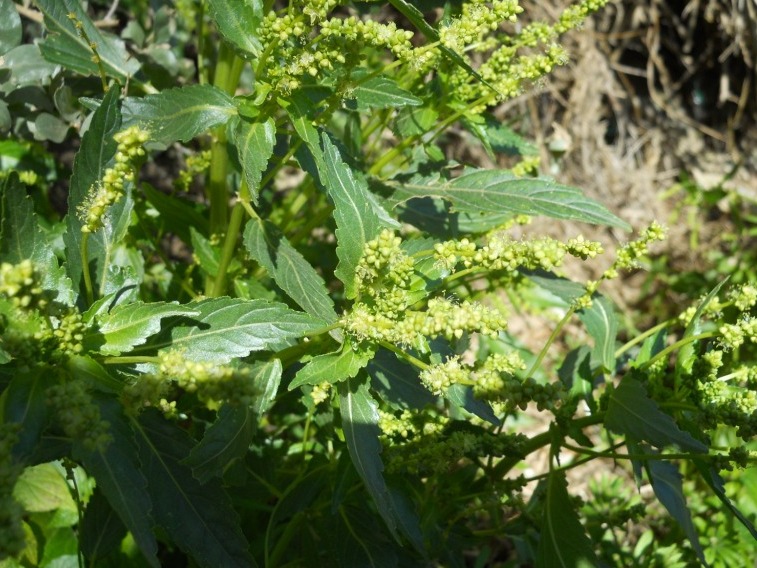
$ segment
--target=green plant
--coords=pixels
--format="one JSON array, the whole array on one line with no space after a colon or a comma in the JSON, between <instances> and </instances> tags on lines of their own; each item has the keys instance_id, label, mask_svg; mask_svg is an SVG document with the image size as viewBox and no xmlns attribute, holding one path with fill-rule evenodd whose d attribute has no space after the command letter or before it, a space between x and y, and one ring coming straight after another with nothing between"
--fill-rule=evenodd
<instances>
[{"instance_id":1,"label":"green plant","mask_svg":"<svg viewBox=\"0 0 757 568\"><path fill-rule=\"evenodd\" d=\"M388 3L401 29L371 4L310 0L283 5L253 0L180 1L176 19L166 11L151 12L140 2L124 3L137 17L121 31L129 46L101 30L75 0L37 0L45 32L37 43L20 45L21 21L11 9L0 45L12 61L20 48L60 67L54 79L77 84L77 103L90 111L71 170L65 217L50 207L49 182L66 176L49 151L15 128L5 147L10 165L0 193L0 388L0 552L8 565L46 564L57 557L94 565L156 565L190 559L199 566L408 565L524 564L593 566L617 557L600 544L592 514L568 492L570 471L596 459L629 461L638 480L646 475L661 503L679 523L688 543L669 552L693 560L707 557L685 501L683 475L709 487L728 518L736 518L754 538L753 522L730 501L719 472L754 461L746 446L755 426L755 287L744 284L721 294L722 283L684 314L620 343L614 305L598 291L603 282L634 266L665 233L656 223L622 247L594 282L574 283L559 275L565 261L602 260L602 245L579 236L564 242L541 236L515 236L534 214L629 229L628 225L577 189L531 175L536 166L527 144L488 111L567 60L556 39L605 2L586 0L568 8L556 23L506 29L523 11L513 0L451 4L435 27L405 0ZM490 153L508 151L522 158L509 170L483 170L445 158L447 128L458 123ZM186 84L192 73L159 73L162 60L150 46L168 20L179 29L174 48L196 47L198 82ZM541 300L560 310L560 319L535 352L507 328L511 313L539 311ZM162 192L139 173L170 159L167 149L195 156ZM587 344L555 354L555 343L575 317L586 327ZM546 471L524 475L518 471L542 448L550 453ZM529 407L543 419L543 430L528 435L519 431ZM199 194L181 192L207 167L206 181ZM53 500L33 501L33 483L52 488ZM496 554L494 543L511 543L513 555ZM713 442L721 431L732 433L727 444ZM608 515L618 525L631 517Z\"/></svg>"}]
</instances>

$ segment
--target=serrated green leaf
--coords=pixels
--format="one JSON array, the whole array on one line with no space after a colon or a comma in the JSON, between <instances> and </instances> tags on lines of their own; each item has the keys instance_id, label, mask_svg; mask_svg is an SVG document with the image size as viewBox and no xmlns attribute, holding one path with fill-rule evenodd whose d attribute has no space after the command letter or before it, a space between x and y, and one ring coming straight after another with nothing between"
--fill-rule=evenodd
<instances>
[{"instance_id":1,"label":"serrated green leaf","mask_svg":"<svg viewBox=\"0 0 757 568\"><path fill-rule=\"evenodd\" d=\"M151 518L152 502L147 490L147 482L138 455L134 432L123 413L120 403L114 399L101 399L99 403L101 418L109 423L109 430L112 440L103 450L95 451L86 448L79 440L75 440L73 450L75 458L83 464L89 474L93 475L97 482L97 486L132 535L147 562L152 566L160 566L157 557L157 542L152 530L153 522Z\"/></svg>"},{"instance_id":2,"label":"serrated green leaf","mask_svg":"<svg viewBox=\"0 0 757 568\"><path fill-rule=\"evenodd\" d=\"M380 456L382 449L379 439L378 416L377 404L370 394L367 386L356 379L349 379L339 384L340 406L344 435L352 461L392 535L397 536L397 523L389 491L383 476L384 467Z\"/></svg>"},{"instance_id":3,"label":"serrated green leaf","mask_svg":"<svg viewBox=\"0 0 757 568\"><path fill-rule=\"evenodd\" d=\"M334 216L336 222L337 254L339 262L334 274L344 283L346 297L352 298L356 297L355 278L355 271L363 253L364 244L377 237L385 223L378 215L374 204L369 200L367 185L363 179L356 177L351 168L343 161L336 147L324 132L322 137L323 151L323 159L317 161L319 175L324 186L335 207Z\"/></svg>"},{"instance_id":4,"label":"serrated green leaf","mask_svg":"<svg viewBox=\"0 0 757 568\"><path fill-rule=\"evenodd\" d=\"M351 91L351 95L354 99L354 107L360 111L375 109L394 108L408 106L419 106L424 102L401 87L393 80L383 75L379 75L360 83Z\"/></svg>"},{"instance_id":5,"label":"serrated green leaf","mask_svg":"<svg viewBox=\"0 0 757 568\"><path fill-rule=\"evenodd\" d=\"M187 308L198 311L199 315L190 319L182 318L169 323L168 337L135 350L171 347L183 350L186 357L193 360L227 363L233 359L247 356L254 351L280 349L289 345L291 341L323 326L323 322L304 313L291 310L283 304L257 299L251 300L224 297L203 300L186 304Z\"/></svg>"},{"instance_id":6,"label":"serrated green leaf","mask_svg":"<svg viewBox=\"0 0 757 568\"><path fill-rule=\"evenodd\" d=\"M337 317L332 300L328 293L325 282L312 266L288 241L278 228L268 221L252 219L246 225L244 233L244 244L253 259L266 269L271 277L282 290L309 314L320 318L329 323L336 321Z\"/></svg>"},{"instance_id":7,"label":"serrated green leaf","mask_svg":"<svg viewBox=\"0 0 757 568\"><path fill-rule=\"evenodd\" d=\"M672 462L660 460L648 460L647 469L655 495L672 516L680 525L703 566L709 566L705 559L696 529L693 523L683 492L683 479L676 465Z\"/></svg>"},{"instance_id":8,"label":"serrated green leaf","mask_svg":"<svg viewBox=\"0 0 757 568\"><path fill-rule=\"evenodd\" d=\"M182 463L191 468L193 476L202 484L217 476L222 476L223 472L231 463L245 455L254 436L255 430L255 416L249 407L242 405L236 405L224 404L219 411L216 420L206 431L201 441L191 451L189 455Z\"/></svg>"},{"instance_id":9,"label":"serrated green leaf","mask_svg":"<svg viewBox=\"0 0 757 568\"><path fill-rule=\"evenodd\" d=\"M99 349L100 353L108 355L119 355L124 352L128 352L135 346L145 343L148 338L160 330L161 320L167 317L173 316L196 317L200 312L174 302L169 303L163 302L147 303L137 302L139 303L122 304L116 307L110 312L98 317L99 333L103 335L104 343Z\"/></svg>"},{"instance_id":10,"label":"serrated green leaf","mask_svg":"<svg viewBox=\"0 0 757 568\"><path fill-rule=\"evenodd\" d=\"M227 495L214 480L202 485L193 477L190 469L180 462L188 457L194 443L182 429L153 412L144 412L137 427L142 470L150 481L148 489L155 506L153 512L156 522L163 527L176 545L189 554L200 567L248 568L257 565L247 550L249 546L239 527L239 519Z\"/></svg>"},{"instance_id":11,"label":"serrated green leaf","mask_svg":"<svg viewBox=\"0 0 757 568\"><path fill-rule=\"evenodd\" d=\"M115 37L100 31L89 18L81 3L77 0L36 0L36 3L45 16L44 22L49 34L40 45L42 53L47 60L62 65L71 70L87 75L99 75L98 65L93 61L93 52L89 44L94 43L97 47L97 52L108 76L116 77L122 83L137 72L140 67L139 60L130 57L121 41ZM76 28L76 23L68 15L74 15L77 21L81 24L86 35L86 40Z\"/></svg>"},{"instance_id":12,"label":"serrated green leaf","mask_svg":"<svg viewBox=\"0 0 757 568\"><path fill-rule=\"evenodd\" d=\"M615 349L618 327L618 323L613 303L607 298L596 293L592 299L592 306L578 311L577 314L595 343L592 355L592 362L610 370L615 369ZM541 287L555 295L569 304L586 292L583 285L546 273L527 273L528 278Z\"/></svg>"},{"instance_id":13,"label":"serrated green leaf","mask_svg":"<svg viewBox=\"0 0 757 568\"><path fill-rule=\"evenodd\" d=\"M208 0L208 12L224 38L245 57L257 57L262 49L262 45L256 33L260 27L263 16L263 3L259 0Z\"/></svg>"},{"instance_id":14,"label":"serrated green leaf","mask_svg":"<svg viewBox=\"0 0 757 568\"><path fill-rule=\"evenodd\" d=\"M32 513L47 512L62 509L69 511L77 511L76 507L65 479L60 470L52 462L25 468L13 488L13 496L22 506L26 512Z\"/></svg>"},{"instance_id":15,"label":"serrated green leaf","mask_svg":"<svg viewBox=\"0 0 757 568\"><path fill-rule=\"evenodd\" d=\"M0 5L0 56L4 55L13 48L19 45L22 39L22 31L21 20L13 2L5 2Z\"/></svg>"},{"instance_id":16,"label":"serrated green leaf","mask_svg":"<svg viewBox=\"0 0 757 568\"><path fill-rule=\"evenodd\" d=\"M12 452L17 461L23 461L34 453L43 432L47 426L50 418L50 411L47 401L46 390L55 383L55 378L41 368L28 373L16 372L3 393L4 407L1 413L5 422L19 424L21 428Z\"/></svg>"},{"instance_id":17,"label":"serrated green leaf","mask_svg":"<svg viewBox=\"0 0 757 568\"><path fill-rule=\"evenodd\" d=\"M340 350L336 352L316 356L307 363L296 375L288 387L290 391L303 385L317 385L325 382L330 384L334 384L356 376L359 371L368 364L374 353L372 349L366 348L355 350L349 342L345 342Z\"/></svg>"},{"instance_id":18,"label":"serrated green leaf","mask_svg":"<svg viewBox=\"0 0 757 568\"><path fill-rule=\"evenodd\" d=\"M726 283L730 279L727 277L713 288L709 293L699 304L694 314L685 329L683 338L687 338L695 335L701 332L701 317L706 307L717 295L720 290ZM686 344L678 350L676 364L676 374L687 373L691 373L692 368L696 357L696 347L699 342L692 342Z\"/></svg>"},{"instance_id":19,"label":"serrated green leaf","mask_svg":"<svg viewBox=\"0 0 757 568\"><path fill-rule=\"evenodd\" d=\"M176 141L186 142L214 127L224 124L238 112L232 98L223 91L211 85L189 85L188 86L165 90L159 93L140 98L128 97L123 104L124 126L137 124L150 131L150 139L168 145Z\"/></svg>"},{"instance_id":20,"label":"serrated green leaf","mask_svg":"<svg viewBox=\"0 0 757 568\"><path fill-rule=\"evenodd\" d=\"M700 460L693 460L702 477L727 509L732 513L747 530L757 542L757 530L751 520L747 518L745 514L736 507L726 494L724 485L724 481L715 468L708 462Z\"/></svg>"},{"instance_id":21,"label":"serrated green leaf","mask_svg":"<svg viewBox=\"0 0 757 568\"><path fill-rule=\"evenodd\" d=\"M506 212L536 216L541 215L557 219L581 221L594 224L614 226L630 231L630 226L613 214L598 202L584 195L579 189L559 184L552 180L535 178L518 178L506 170L474 170L451 180L439 180L437 176L428 179L416 178L406 182L393 180L383 183L394 191L390 199L394 206L415 198L428 197L442 198L451 203L453 211L473 213L499 213Z\"/></svg>"},{"instance_id":22,"label":"serrated green leaf","mask_svg":"<svg viewBox=\"0 0 757 568\"><path fill-rule=\"evenodd\" d=\"M547 480L544 510L537 553L536 568L592 568L599 565L591 544L580 521L567 489L568 484L564 472L560 471L552 471Z\"/></svg>"},{"instance_id":23,"label":"serrated green leaf","mask_svg":"<svg viewBox=\"0 0 757 568\"><path fill-rule=\"evenodd\" d=\"M259 363L254 365L255 371L253 382L259 394L251 406L252 411L259 417L269 410L275 400L281 380L282 370L282 365L279 359L272 359L274 360L261 364Z\"/></svg>"},{"instance_id":24,"label":"serrated green leaf","mask_svg":"<svg viewBox=\"0 0 757 568\"><path fill-rule=\"evenodd\" d=\"M659 448L674 444L686 450L699 453L708 451L707 445L694 438L687 432L681 430L671 416L661 411L655 401L649 398L643 385L630 375L626 375L611 394L606 415L605 423L608 428L617 433L625 435L636 441L645 441Z\"/></svg>"},{"instance_id":25,"label":"serrated green leaf","mask_svg":"<svg viewBox=\"0 0 757 568\"><path fill-rule=\"evenodd\" d=\"M237 125L234 129L234 142L242 168L253 202L257 204L262 176L273 153L276 140L276 128L274 119L270 118L264 122L251 123L244 120L239 120Z\"/></svg>"},{"instance_id":26,"label":"serrated green leaf","mask_svg":"<svg viewBox=\"0 0 757 568\"><path fill-rule=\"evenodd\" d=\"M27 259L32 261L41 279L42 289L54 294L54 301L63 305L72 306L76 300L72 282L66 275L65 269L59 266L58 261L48 240L41 230L31 201L14 171L0 184L0 257L3 261L15 264Z\"/></svg>"}]
</instances>

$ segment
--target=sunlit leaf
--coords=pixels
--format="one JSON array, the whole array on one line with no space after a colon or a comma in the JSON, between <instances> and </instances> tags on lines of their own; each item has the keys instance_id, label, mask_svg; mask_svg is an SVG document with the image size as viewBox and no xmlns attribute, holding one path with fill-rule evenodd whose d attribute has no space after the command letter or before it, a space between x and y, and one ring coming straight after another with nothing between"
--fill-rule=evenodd
<instances>
[{"instance_id":1,"label":"sunlit leaf","mask_svg":"<svg viewBox=\"0 0 757 568\"><path fill-rule=\"evenodd\" d=\"M208 10L211 17L215 22L224 38L244 56L258 56L262 46L256 32L260 27L263 15L263 2L259 0L208 0Z\"/></svg>"},{"instance_id":2,"label":"sunlit leaf","mask_svg":"<svg viewBox=\"0 0 757 568\"><path fill-rule=\"evenodd\" d=\"M239 120L233 132L234 142L245 179L254 203L257 203L261 179L274 150L276 129L274 118L270 118L264 122L257 122L251 123L244 120Z\"/></svg>"}]
</instances>

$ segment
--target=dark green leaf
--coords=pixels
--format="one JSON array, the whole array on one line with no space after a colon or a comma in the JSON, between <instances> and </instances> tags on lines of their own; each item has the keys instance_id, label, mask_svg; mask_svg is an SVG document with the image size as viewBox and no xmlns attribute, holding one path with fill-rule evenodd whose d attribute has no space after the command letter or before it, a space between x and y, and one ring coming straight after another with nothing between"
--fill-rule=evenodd
<instances>
[{"instance_id":1,"label":"dark green leaf","mask_svg":"<svg viewBox=\"0 0 757 568\"><path fill-rule=\"evenodd\" d=\"M693 523L683 492L682 477L676 465L668 461L658 460L648 460L647 468L655 495L672 516L680 525L702 564L708 566L703 553L696 528Z\"/></svg>"},{"instance_id":2,"label":"dark green leaf","mask_svg":"<svg viewBox=\"0 0 757 568\"><path fill-rule=\"evenodd\" d=\"M45 25L49 33L41 45L42 53L46 59L82 74L91 75L99 74L98 66L93 60L93 52L89 44L93 42L107 74L117 78L123 83L140 69L138 60L129 56L120 40L99 30L89 18L81 2L77 0L37 0L37 4L45 16ZM77 29L76 24L68 15L74 15L86 35L86 40Z\"/></svg>"},{"instance_id":3,"label":"dark green leaf","mask_svg":"<svg viewBox=\"0 0 757 568\"><path fill-rule=\"evenodd\" d=\"M252 257L267 270L278 286L309 314L320 318L329 323L336 321L337 315L323 279L312 266L286 239L276 226L267 221L252 219L247 223L244 233L244 244Z\"/></svg>"},{"instance_id":4,"label":"dark green leaf","mask_svg":"<svg viewBox=\"0 0 757 568\"><path fill-rule=\"evenodd\" d=\"M251 409L255 412L258 417L268 411L273 404L279 388L282 372L282 367L281 363L278 359L274 359L265 363L257 363L252 367L255 369L253 382L259 394L251 406Z\"/></svg>"},{"instance_id":5,"label":"dark green leaf","mask_svg":"<svg viewBox=\"0 0 757 568\"><path fill-rule=\"evenodd\" d=\"M615 368L615 347L618 328L618 324L613 304L608 298L595 294L590 308L579 310L577 314L594 340L595 344L592 356L593 362L611 371ZM527 273L528 278L541 287L562 299L568 304L585 293L585 289L583 285L546 273Z\"/></svg>"},{"instance_id":6,"label":"dark green leaf","mask_svg":"<svg viewBox=\"0 0 757 568\"><path fill-rule=\"evenodd\" d=\"M40 277L43 290L52 293L56 302L69 306L73 305L75 297L71 280L66 276L65 269L59 266L51 245L39 226L31 199L27 196L25 188L20 182L16 173L12 173L0 184L0 257L3 261L15 264L27 259L32 261Z\"/></svg>"},{"instance_id":7,"label":"dark green leaf","mask_svg":"<svg viewBox=\"0 0 757 568\"><path fill-rule=\"evenodd\" d=\"M198 311L199 315L189 320L181 318L174 321L169 340L147 346L148 349L170 346L184 351L187 359L227 363L235 358L247 356L254 351L279 349L289 345L292 339L298 338L322 326L323 322L304 313L291 310L283 304L260 300L246 300L224 297L203 300L186 304L186 308Z\"/></svg>"},{"instance_id":8,"label":"dark green leaf","mask_svg":"<svg viewBox=\"0 0 757 568\"><path fill-rule=\"evenodd\" d=\"M643 342L638 354L632 363L633 367L638 368L664 349L666 345L667 329L663 328L652 335Z\"/></svg>"},{"instance_id":9,"label":"dark green leaf","mask_svg":"<svg viewBox=\"0 0 757 568\"><path fill-rule=\"evenodd\" d=\"M239 527L239 519L227 495L214 480L202 485L193 477L190 469L181 463L192 450L193 442L183 430L156 413L146 412L141 417L138 428L138 441L143 472L150 481L149 491L155 506L153 512L155 519L166 531L178 547L190 554L200 567L248 568L256 565L248 550L248 544Z\"/></svg>"},{"instance_id":10,"label":"dark green leaf","mask_svg":"<svg viewBox=\"0 0 757 568\"><path fill-rule=\"evenodd\" d=\"M473 393L473 389L469 386L454 384L446 392L445 398L457 407L477 416L483 420L487 421L494 425L499 425L500 421L494 413L490 405L486 402L476 399Z\"/></svg>"},{"instance_id":11,"label":"dark green leaf","mask_svg":"<svg viewBox=\"0 0 757 568\"><path fill-rule=\"evenodd\" d=\"M361 477L379 512L392 534L397 538L398 521L390 493L383 476L384 467L380 457L382 449L379 439L378 416L377 404L371 395L366 384L354 379L349 379L339 384L340 406L344 435L353 464Z\"/></svg>"},{"instance_id":12,"label":"dark green leaf","mask_svg":"<svg viewBox=\"0 0 757 568\"><path fill-rule=\"evenodd\" d=\"M396 131L400 136L405 137L421 135L429 131L432 127L438 123L438 112L427 105L415 108L404 108L398 112L397 118L395 122L395 127Z\"/></svg>"},{"instance_id":13,"label":"dark green leaf","mask_svg":"<svg viewBox=\"0 0 757 568\"><path fill-rule=\"evenodd\" d=\"M155 208L160 214L156 222L160 223L161 229L165 232L175 233L184 243L190 243L190 229L193 228L201 234L208 234L209 224L196 205L184 199L177 195L169 196L157 190L147 183L142 182L139 187L145 195L151 206Z\"/></svg>"},{"instance_id":14,"label":"dark green leaf","mask_svg":"<svg viewBox=\"0 0 757 568\"><path fill-rule=\"evenodd\" d=\"M123 389L124 383L110 375L102 365L87 355L70 355L66 365L72 377L85 381L93 387L101 391L111 393L119 393Z\"/></svg>"},{"instance_id":15,"label":"dark green leaf","mask_svg":"<svg viewBox=\"0 0 757 568\"><path fill-rule=\"evenodd\" d=\"M50 417L47 402L46 390L55 383L53 376L42 369L38 369L29 374L16 372L3 394L4 406L2 413L5 422L18 424L22 427L18 435L18 440L13 449L13 456L21 462L33 454Z\"/></svg>"},{"instance_id":16,"label":"dark green leaf","mask_svg":"<svg viewBox=\"0 0 757 568\"><path fill-rule=\"evenodd\" d=\"M374 353L371 348L354 348L349 342L345 342L340 350L336 352L316 356L305 365L296 375L288 387L290 391L303 385L317 385L325 382L331 384L355 377L360 370L368 364Z\"/></svg>"},{"instance_id":17,"label":"dark green leaf","mask_svg":"<svg viewBox=\"0 0 757 568\"><path fill-rule=\"evenodd\" d=\"M120 545L127 532L125 526L100 489L96 488L87 505L79 532L79 537L82 551L92 566L97 565L101 562L103 557L116 550Z\"/></svg>"},{"instance_id":18,"label":"dark green leaf","mask_svg":"<svg viewBox=\"0 0 757 568\"><path fill-rule=\"evenodd\" d=\"M591 355L591 349L584 345L569 352L558 371L558 375L562 383L566 386L571 397L577 397L587 401L594 412L596 409L596 404L592 397L593 385L593 377L590 363Z\"/></svg>"},{"instance_id":19,"label":"dark green leaf","mask_svg":"<svg viewBox=\"0 0 757 568\"><path fill-rule=\"evenodd\" d=\"M592 568L598 566L599 562L594 553L592 545L585 533L567 489L568 484L563 471L552 471L548 477L546 491L545 503L536 561L536 568Z\"/></svg>"},{"instance_id":20,"label":"dark green leaf","mask_svg":"<svg viewBox=\"0 0 757 568\"><path fill-rule=\"evenodd\" d=\"M248 406L224 404L218 413L216 421L207 429L201 442L194 447L187 458L182 463L190 467L195 478L203 485L215 476L221 476L226 468L234 461L245 455L253 438L255 430L255 416Z\"/></svg>"},{"instance_id":21,"label":"dark green leaf","mask_svg":"<svg viewBox=\"0 0 757 568\"><path fill-rule=\"evenodd\" d=\"M705 481L712 489L723 504L739 521L749 532L753 538L757 541L757 530L751 520L735 506L725 493L724 481L715 468L708 462L697 460L693 461Z\"/></svg>"},{"instance_id":22,"label":"dark green leaf","mask_svg":"<svg viewBox=\"0 0 757 568\"><path fill-rule=\"evenodd\" d=\"M380 349L369 363L367 367L368 373L372 380L372 386L380 395L384 401L398 408L406 408L421 409L436 402L436 398L421 383L416 369L401 361L392 353L384 349Z\"/></svg>"},{"instance_id":23,"label":"dark green leaf","mask_svg":"<svg viewBox=\"0 0 757 568\"><path fill-rule=\"evenodd\" d=\"M389 181L384 183L395 190L391 200L395 206L414 198L427 197L437 197L450 201L453 211L475 213L495 213L510 212L514 214L541 215L558 219L581 221L596 224L613 226L629 230L630 226L610 212L598 202L584 195L579 189L559 184L550 179L518 178L506 170L475 170L448 181L440 180L436 177L428 179L415 179L407 182Z\"/></svg>"},{"instance_id":24,"label":"dark green leaf","mask_svg":"<svg viewBox=\"0 0 757 568\"><path fill-rule=\"evenodd\" d=\"M109 423L112 440L103 451L93 451L86 448L78 440L74 440L74 457L82 463L89 474L95 477L98 487L134 538L142 553L151 566L158 566L157 553L157 543L152 531L153 523L151 517L152 502L147 490L147 483L138 456L133 431L122 412L121 406L115 399L103 399L100 404L101 417Z\"/></svg>"},{"instance_id":25,"label":"dark green leaf","mask_svg":"<svg viewBox=\"0 0 757 568\"><path fill-rule=\"evenodd\" d=\"M162 302L146 303L139 302L117 305L112 311L98 317L99 331L103 335L104 343L99 349L102 354L115 355L130 351L132 347L145 343L147 339L159 331L162 319L172 316L180 316L191 317L200 315L200 312L174 302L168 303Z\"/></svg>"},{"instance_id":26,"label":"dark green leaf","mask_svg":"<svg viewBox=\"0 0 757 568\"><path fill-rule=\"evenodd\" d=\"M346 567L377 568L395 568L398 564L397 556L392 542L390 542L377 524L375 517L368 515L364 509L343 506L339 509L334 533L332 537L338 566Z\"/></svg>"},{"instance_id":27,"label":"dark green leaf","mask_svg":"<svg viewBox=\"0 0 757 568\"><path fill-rule=\"evenodd\" d=\"M372 109L392 108L407 106L417 106L421 105L423 101L402 88L393 80L383 75L378 75L358 84L351 92L351 96L354 97L354 105L358 111L364 111Z\"/></svg>"},{"instance_id":28,"label":"dark green leaf","mask_svg":"<svg viewBox=\"0 0 757 568\"><path fill-rule=\"evenodd\" d=\"M727 277L713 288L710 292L699 304L694 314L688 324L684 332L683 338L691 337L701 332L701 317L708 304L715 298L722 287L728 281L729 277ZM677 374L686 373L690 373L696 358L696 347L699 342L692 342L685 345L679 349L676 362L676 370Z\"/></svg>"},{"instance_id":29,"label":"dark green leaf","mask_svg":"<svg viewBox=\"0 0 757 568\"><path fill-rule=\"evenodd\" d=\"M188 141L214 127L224 124L238 112L232 98L221 90L211 85L189 85L167 90L140 98L129 97L123 103L124 125L129 126L137 123L150 132L150 139L168 145L176 141Z\"/></svg>"},{"instance_id":30,"label":"dark green leaf","mask_svg":"<svg viewBox=\"0 0 757 568\"><path fill-rule=\"evenodd\" d=\"M261 42L257 36L256 32L260 27L263 15L263 2L259 0L208 0L208 11L224 38L244 56L258 56L262 48Z\"/></svg>"},{"instance_id":31,"label":"dark green leaf","mask_svg":"<svg viewBox=\"0 0 757 568\"><path fill-rule=\"evenodd\" d=\"M0 3L0 56L4 55L10 50L20 44L22 39L22 31L21 20L13 2L8 2Z\"/></svg>"},{"instance_id":32,"label":"dark green leaf","mask_svg":"<svg viewBox=\"0 0 757 568\"><path fill-rule=\"evenodd\" d=\"M636 441L645 441L659 448L673 444L690 451L697 452L707 452L707 446L694 438L687 432L680 429L671 416L661 411L655 401L649 398L643 385L630 375L626 375L611 394L605 421L607 427L617 433L626 435Z\"/></svg>"},{"instance_id":33,"label":"dark green leaf","mask_svg":"<svg viewBox=\"0 0 757 568\"><path fill-rule=\"evenodd\" d=\"M273 153L276 137L276 128L274 119L270 118L264 122L251 123L240 119L234 131L234 143L238 153L239 159L253 202L257 204L262 174L266 168L269 160Z\"/></svg>"}]
</instances>

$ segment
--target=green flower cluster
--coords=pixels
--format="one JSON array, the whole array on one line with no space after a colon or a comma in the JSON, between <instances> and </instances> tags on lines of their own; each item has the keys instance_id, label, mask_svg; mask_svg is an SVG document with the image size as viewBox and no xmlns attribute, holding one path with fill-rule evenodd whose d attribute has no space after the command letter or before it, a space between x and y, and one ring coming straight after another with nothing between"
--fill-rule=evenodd
<instances>
[{"instance_id":1,"label":"green flower cluster","mask_svg":"<svg viewBox=\"0 0 757 568\"><path fill-rule=\"evenodd\" d=\"M186 168L179 173L174 185L178 188L184 191L188 191L194 177L204 172L209 168L211 161L211 154L210 150L205 150L191 155L187 157L185 162Z\"/></svg>"},{"instance_id":2,"label":"green flower cluster","mask_svg":"<svg viewBox=\"0 0 757 568\"><path fill-rule=\"evenodd\" d=\"M168 350L160 354L157 372L142 374L136 382L124 389L123 400L126 407L135 413L146 407L156 407L168 415L175 415L176 400L169 400L169 392L174 384L185 392L197 394L198 399L210 405L226 402L235 405L250 405L260 393L254 383L252 374L248 369L188 360L182 350Z\"/></svg>"},{"instance_id":3,"label":"green flower cluster","mask_svg":"<svg viewBox=\"0 0 757 568\"><path fill-rule=\"evenodd\" d=\"M757 343L757 317L746 317L734 324L723 324L718 330L721 335L720 341L723 346L729 349L735 349L741 346L747 340L753 343Z\"/></svg>"},{"instance_id":4,"label":"green flower cluster","mask_svg":"<svg viewBox=\"0 0 757 568\"><path fill-rule=\"evenodd\" d=\"M111 440L110 425L107 421L102 420L99 408L89 393L83 381L76 379L69 379L49 388L46 392L46 402L53 409L57 422L67 437L81 441L87 449L95 451L102 451Z\"/></svg>"},{"instance_id":5,"label":"green flower cluster","mask_svg":"<svg viewBox=\"0 0 757 568\"><path fill-rule=\"evenodd\" d=\"M608 279L612 279L617 277L619 271L624 270L634 269L638 267L638 260L649 252L649 245L656 241L661 241L665 239L667 231L665 228L655 221L646 229L642 233L637 239L628 243L616 251L616 258L611 267L605 271L603 278Z\"/></svg>"},{"instance_id":6,"label":"green flower cluster","mask_svg":"<svg viewBox=\"0 0 757 568\"><path fill-rule=\"evenodd\" d=\"M149 133L135 125L114 135L114 139L118 144L115 156L115 165L107 169L102 178L90 188L90 193L78 212L83 224L81 230L84 234L95 232L103 226L103 220L108 208L120 200L124 193L125 183L134 180L136 165L139 159L145 155L144 145L149 139Z\"/></svg>"},{"instance_id":7,"label":"green flower cluster","mask_svg":"<svg viewBox=\"0 0 757 568\"><path fill-rule=\"evenodd\" d=\"M587 241L581 236L570 240L567 244L547 237L528 240L515 241L504 235L493 235L485 246L479 246L465 237L459 241L451 240L436 244L434 248L437 262L447 270L454 271L459 264L467 269L475 268L488 271L503 270L514 272L520 268L551 270L562 265L566 253L581 258L592 258L603 252L602 244L592 241Z\"/></svg>"},{"instance_id":8,"label":"green flower cluster","mask_svg":"<svg viewBox=\"0 0 757 568\"><path fill-rule=\"evenodd\" d=\"M22 523L23 511L20 505L13 497L13 490L22 469L20 465L13 460L12 450L18 440L18 433L20 425L12 423L0 424L0 561L8 557L14 558L25 548L25 535Z\"/></svg>"},{"instance_id":9,"label":"green flower cluster","mask_svg":"<svg viewBox=\"0 0 757 568\"><path fill-rule=\"evenodd\" d=\"M0 297L7 297L17 309L44 309L47 305L48 301L41 286L41 279L31 260L26 259L17 264L4 263L0 264Z\"/></svg>"},{"instance_id":10,"label":"green flower cluster","mask_svg":"<svg viewBox=\"0 0 757 568\"><path fill-rule=\"evenodd\" d=\"M749 310L757 304L757 286L750 284L745 284L731 290L728 296L738 310L744 312Z\"/></svg>"},{"instance_id":11,"label":"green flower cluster","mask_svg":"<svg viewBox=\"0 0 757 568\"><path fill-rule=\"evenodd\" d=\"M451 421L445 428L437 432L416 437L408 441L390 444L385 450L387 461L387 469L388 473L419 475L443 474L460 465L463 460L474 461L482 457L522 456L522 445L528 438L519 434L494 434L482 429Z\"/></svg>"},{"instance_id":12,"label":"green flower cluster","mask_svg":"<svg viewBox=\"0 0 757 568\"><path fill-rule=\"evenodd\" d=\"M454 19L447 25L441 28L439 32L440 43L446 47L462 55L467 47L483 41L485 35L498 29L502 23L508 21L513 23L517 21L517 15L524 10L518 4L518 0L494 0L490 6L483 0L472 0L463 4L461 16Z\"/></svg>"}]
</instances>

